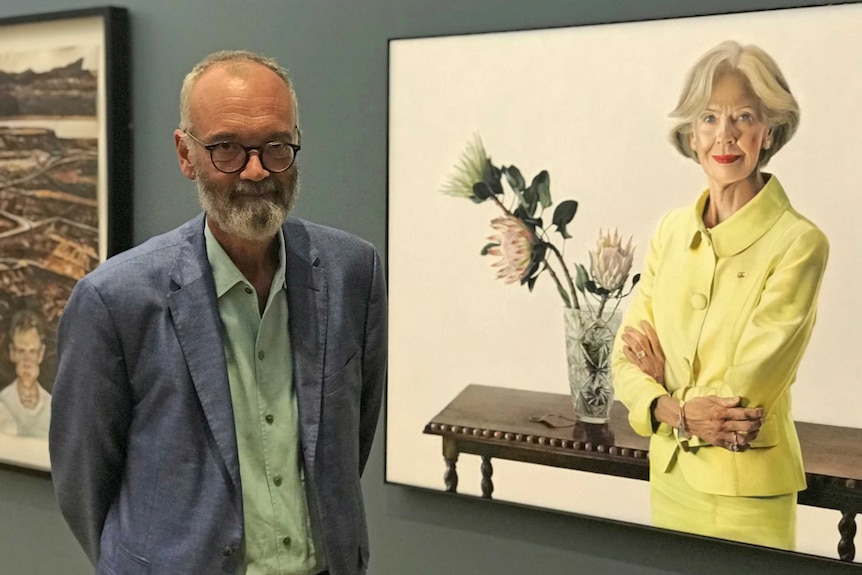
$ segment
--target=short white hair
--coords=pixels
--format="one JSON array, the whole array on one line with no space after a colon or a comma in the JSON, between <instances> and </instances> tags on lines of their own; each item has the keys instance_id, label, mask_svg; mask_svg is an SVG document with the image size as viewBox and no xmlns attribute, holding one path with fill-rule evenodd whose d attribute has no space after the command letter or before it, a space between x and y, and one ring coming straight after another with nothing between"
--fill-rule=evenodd
<instances>
[{"instance_id":1,"label":"short white hair","mask_svg":"<svg viewBox=\"0 0 862 575\"><path fill-rule=\"evenodd\" d=\"M676 121L670 133L670 141L680 153L700 163L696 153L691 147L690 136L696 119L708 105L716 79L729 74L738 74L746 80L759 100L761 116L771 131L772 145L767 149L761 150L757 166L764 166L794 135L800 120L799 106L776 62L762 49L753 45L744 46L734 41L725 41L707 52L690 70L677 106L669 115Z\"/></svg>"}]
</instances>

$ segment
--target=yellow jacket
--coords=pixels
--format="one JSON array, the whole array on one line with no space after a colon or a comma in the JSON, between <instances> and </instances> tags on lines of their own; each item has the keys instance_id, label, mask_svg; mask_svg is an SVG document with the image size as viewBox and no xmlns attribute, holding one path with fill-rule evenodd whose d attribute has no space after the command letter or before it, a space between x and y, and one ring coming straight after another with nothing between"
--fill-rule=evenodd
<instances>
[{"instance_id":1,"label":"yellow jacket","mask_svg":"<svg viewBox=\"0 0 862 575\"><path fill-rule=\"evenodd\" d=\"M734 215L708 231L701 220L708 192L704 192L694 206L665 215L652 239L639 287L622 325L640 329L640 321L647 320L655 327L666 356L665 388L626 359L619 329L613 356L613 374L617 397L628 407L630 424L637 433L650 437L650 461L654 471L667 471L675 456L688 483L701 492L722 495L763 496L795 492L806 488L800 447L791 412L790 390L815 323L817 297L828 256L828 242L823 232L793 209L776 176L763 175L769 179L760 192ZM709 444L696 437L680 442L675 430L664 423L653 431L650 408L654 399L669 393L679 401L709 395L744 398L746 406L764 408L766 420L750 450L739 454Z\"/></svg>"}]
</instances>

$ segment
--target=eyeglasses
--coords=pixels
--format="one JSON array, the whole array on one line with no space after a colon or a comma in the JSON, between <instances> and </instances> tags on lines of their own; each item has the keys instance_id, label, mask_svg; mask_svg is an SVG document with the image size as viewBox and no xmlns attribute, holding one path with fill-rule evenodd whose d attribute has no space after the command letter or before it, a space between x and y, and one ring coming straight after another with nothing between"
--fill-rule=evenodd
<instances>
[{"instance_id":1,"label":"eyeglasses","mask_svg":"<svg viewBox=\"0 0 862 575\"><path fill-rule=\"evenodd\" d=\"M190 132L185 129L184 133L210 153L211 160L215 168L224 173L234 173L242 171L247 165L252 151L257 152L262 167L269 172L276 173L284 172L292 166L301 147L300 145L281 141L275 141L267 143L262 146L244 146L237 142L226 141L208 144L200 140Z\"/></svg>"}]
</instances>

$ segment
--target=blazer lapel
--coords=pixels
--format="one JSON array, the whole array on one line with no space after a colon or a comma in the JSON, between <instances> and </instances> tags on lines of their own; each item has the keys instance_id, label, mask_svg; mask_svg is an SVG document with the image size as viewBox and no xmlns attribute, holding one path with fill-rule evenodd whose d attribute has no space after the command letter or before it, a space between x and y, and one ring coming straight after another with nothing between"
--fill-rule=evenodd
<instances>
[{"instance_id":1,"label":"blazer lapel","mask_svg":"<svg viewBox=\"0 0 862 575\"><path fill-rule=\"evenodd\" d=\"M306 472L313 475L315 455L320 421L325 348L327 327L327 286L325 272L320 266L319 258L314 254L307 232L301 222L290 217L284 228L287 255L286 262L287 290L289 317L289 330L292 352L294 378L300 421L300 432L306 464Z\"/></svg>"},{"instance_id":2,"label":"blazer lapel","mask_svg":"<svg viewBox=\"0 0 862 575\"><path fill-rule=\"evenodd\" d=\"M240 485L239 464L234 419L221 330L216 293L207 258L203 230L203 215L192 221L185 229L187 242L181 251L170 274L172 281L172 292L168 294L168 304L174 323L178 340L183 351L192 380L205 416L225 465L225 471L234 487L239 493Z\"/></svg>"}]
</instances>

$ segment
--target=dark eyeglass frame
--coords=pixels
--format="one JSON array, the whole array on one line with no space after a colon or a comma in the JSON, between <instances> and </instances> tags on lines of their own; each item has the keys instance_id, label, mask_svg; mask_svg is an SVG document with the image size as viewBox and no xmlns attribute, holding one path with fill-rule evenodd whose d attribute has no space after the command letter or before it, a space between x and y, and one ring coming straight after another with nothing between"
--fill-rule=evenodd
<instances>
[{"instance_id":1,"label":"dark eyeglass frame","mask_svg":"<svg viewBox=\"0 0 862 575\"><path fill-rule=\"evenodd\" d=\"M250 151L256 151L261 165L264 169L271 173L281 173L290 169L295 163L298 153L301 149L301 145L283 141L276 141L268 142L261 146L244 146L237 142L226 140L208 144L198 138L188 130L182 130L186 135L209 152L212 164L218 170L223 173L231 174L240 172L244 170L251 156ZM231 144L236 145L244 150L245 156L243 163L237 169L229 171L223 169L217 165L213 155L214 149L223 144ZM278 170L271 169L264 164L264 149L273 144L278 144L290 147L293 151L293 157L291 161L285 168ZM296 128L297 135L301 140L301 134L298 128Z\"/></svg>"}]
</instances>

